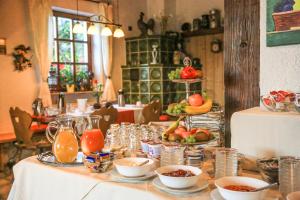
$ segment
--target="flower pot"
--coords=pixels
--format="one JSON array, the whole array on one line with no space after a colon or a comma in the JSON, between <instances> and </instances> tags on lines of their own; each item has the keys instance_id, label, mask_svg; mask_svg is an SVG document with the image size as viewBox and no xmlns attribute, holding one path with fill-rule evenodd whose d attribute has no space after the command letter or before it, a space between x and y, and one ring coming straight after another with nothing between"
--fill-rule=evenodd
<instances>
[{"instance_id":1,"label":"flower pot","mask_svg":"<svg viewBox=\"0 0 300 200\"><path fill-rule=\"evenodd\" d=\"M67 93L73 93L75 90L75 85L73 84L68 84L66 85Z\"/></svg>"}]
</instances>

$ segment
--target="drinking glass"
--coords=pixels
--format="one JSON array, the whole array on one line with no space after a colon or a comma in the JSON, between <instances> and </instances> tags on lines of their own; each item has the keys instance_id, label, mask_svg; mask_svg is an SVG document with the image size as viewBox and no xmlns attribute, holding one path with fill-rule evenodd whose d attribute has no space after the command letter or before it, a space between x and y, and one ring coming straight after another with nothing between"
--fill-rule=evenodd
<instances>
[{"instance_id":1,"label":"drinking glass","mask_svg":"<svg viewBox=\"0 0 300 200\"><path fill-rule=\"evenodd\" d=\"M111 124L109 129L106 134L105 143L105 148L107 148L111 150L117 150L121 148L122 147L120 135L120 128L119 124Z\"/></svg>"},{"instance_id":2,"label":"drinking glass","mask_svg":"<svg viewBox=\"0 0 300 200\"><path fill-rule=\"evenodd\" d=\"M184 146L176 145L169 145L163 144L161 147L161 166L172 165L184 165L185 162L184 157L184 152L185 148Z\"/></svg>"},{"instance_id":3,"label":"drinking glass","mask_svg":"<svg viewBox=\"0 0 300 200\"><path fill-rule=\"evenodd\" d=\"M124 148L129 146L129 139L130 127L130 123L126 122L122 122L119 130L120 134L122 147L124 147Z\"/></svg>"},{"instance_id":4,"label":"drinking glass","mask_svg":"<svg viewBox=\"0 0 300 200\"><path fill-rule=\"evenodd\" d=\"M288 193L300 190L300 158L298 157L284 156L286 157L280 157L279 162L279 189L284 198L285 198Z\"/></svg>"},{"instance_id":5,"label":"drinking glass","mask_svg":"<svg viewBox=\"0 0 300 200\"><path fill-rule=\"evenodd\" d=\"M236 176L238 171L238 153L236 149L230 148L217 148L216 151L216 161L215 166L216 164L215 171L215 178L220 178L226 176Z\"/></svg>"}]
</instances>

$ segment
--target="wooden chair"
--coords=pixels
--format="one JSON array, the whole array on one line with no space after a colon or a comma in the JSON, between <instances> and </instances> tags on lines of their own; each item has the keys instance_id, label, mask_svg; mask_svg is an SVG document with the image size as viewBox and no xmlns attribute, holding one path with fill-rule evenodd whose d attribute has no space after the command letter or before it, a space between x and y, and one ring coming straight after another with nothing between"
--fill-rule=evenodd
<instances>
[{"instance_id":1,"label":"wooden chair","mask_svg":"<svg viewBox=\"0 0 300 200\"><path fill-rule=\"evenodd\" d=\"M17 151L14 157L17 157L17 161L21 159L23 151L25 149L33 151L35 153L39 153L43 151L44 149L52 147L51 146L51 145L47 140L43 140L40 138L34 138L33 136L35 132L35 131L31 129L31 127L32 119L30 114L24 111L17 107L15 109L11 107L9 111L14 130L16 137L16 141L13 143L17 149Z\"/></svg>"},{"instance_id":2,"label":"wooden chair","mask_svg":"<svg viewBox=\"0 0 300 200\"><path fill-rule=\"evenodd\" d=\"M99 126L105 138L106 133L110 126L112 124L116 122L118 114L118 110L116 109L111 106L112 107L106 108L104 107L92 113L91 115L95 115L100 116L100 119Z\"/></svg>"},{"instance_id":3,"label":"wooden chair","mask_svg":"<svg viewBox=\"0 0 300 200\"><path fill-rule=\"evenodd\" d=\"M143 108L142 113L144 117L144 123L146 123L146 124L150 122L151 121L159 121L159 117L161 113L162 108L161 106L161 102L160 104L159 100L155 100L157 101L153 101L147 105Z\"/></svg>"}]
</instances>

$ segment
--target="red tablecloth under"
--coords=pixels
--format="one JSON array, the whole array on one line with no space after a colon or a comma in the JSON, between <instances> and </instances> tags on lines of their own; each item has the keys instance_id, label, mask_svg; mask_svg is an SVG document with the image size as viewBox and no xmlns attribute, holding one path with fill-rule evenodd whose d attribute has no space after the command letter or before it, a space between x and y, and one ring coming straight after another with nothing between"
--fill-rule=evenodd
<instances>
[{"instance_id":1,"label":"red tablecloth under","mask_svg":"<svg viewBox=\"0 0 300 200\"><path fill-rule=\"evenodd\" d=\"M126 110L118 109L118 115L116 123L127 122L131 123L135 123L134 116L134 110Z\"/></svg>"}]
</instances>

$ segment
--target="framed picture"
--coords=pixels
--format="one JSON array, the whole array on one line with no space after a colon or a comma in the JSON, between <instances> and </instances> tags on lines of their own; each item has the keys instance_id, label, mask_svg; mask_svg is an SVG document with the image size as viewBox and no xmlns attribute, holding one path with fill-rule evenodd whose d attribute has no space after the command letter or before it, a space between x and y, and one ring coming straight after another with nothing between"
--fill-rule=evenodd
<instances>
[{"instance_id":1,"label":"framed picture","mask_svg":"<svg viewBox=\"0 0 300 200\"><path fill-rule=\"evenodd\" d=\"M300 0L267 0L267 46L271 47L272 46L288 45L295 44L300 44Z\"/></svg>"}]
</instances>

